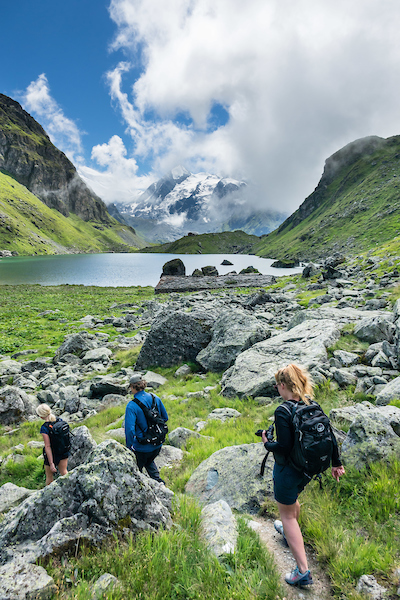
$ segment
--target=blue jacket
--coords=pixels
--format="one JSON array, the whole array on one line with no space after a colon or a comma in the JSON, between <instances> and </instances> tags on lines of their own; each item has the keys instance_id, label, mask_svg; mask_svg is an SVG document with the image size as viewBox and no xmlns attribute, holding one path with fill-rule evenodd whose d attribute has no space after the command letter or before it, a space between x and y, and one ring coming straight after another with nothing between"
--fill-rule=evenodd
<instances>
[{"instance_id":1,"label":"blue jacket","mask_svg":"<svg viewBox=\"0 0 400 600\"><path fill-rule=\"evenodd\" d=\"M132 400L126 405L125 418L125 429L126 445L129 449L133 449L140 452L151 452L161 447L162 444L155 446L151 444L141 444L140 439L147 430L147 422L142 409ZM152 406L152 394L142 391L135 394L136 398L149 408ZM154 395L156 400L157 407L163 419L166 421L168 420L168 414L162 402L158 396Z\"/></svg>"}]
</instances>

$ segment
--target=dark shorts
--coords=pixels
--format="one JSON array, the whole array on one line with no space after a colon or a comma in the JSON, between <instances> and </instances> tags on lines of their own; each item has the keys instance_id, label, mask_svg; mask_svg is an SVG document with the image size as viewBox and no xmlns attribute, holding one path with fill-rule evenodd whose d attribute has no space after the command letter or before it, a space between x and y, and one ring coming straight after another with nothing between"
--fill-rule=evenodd
<instances>
[{"instance_id":1,"label":"dark shorts","mask_svg":"<svg viewBox=\"0 0 400 600\"><path fill-rule=\"evenodd\" d=\"M275 500L280 503L286 505L291 505L295 503L298 497L298 496L310 480L310 478L301 473L289 465L279 465L275 463L273 471L274 495Z\"/></svg>"},{"instance_id":2,"label":"dark shorts","mask_svg":"<svg viewBox=\"0 0 400 600\"><path fill-rule=\"evenodd\" d=\"M68 453L66 454L61 456L53 455L53 457L54 465L57 466L61 460L63 460L69 457L70 454ZM49 466L50 466L47 455L46 455L45 451L43 451L44 459L44 465Z\"/></svg>"}]
</instances>

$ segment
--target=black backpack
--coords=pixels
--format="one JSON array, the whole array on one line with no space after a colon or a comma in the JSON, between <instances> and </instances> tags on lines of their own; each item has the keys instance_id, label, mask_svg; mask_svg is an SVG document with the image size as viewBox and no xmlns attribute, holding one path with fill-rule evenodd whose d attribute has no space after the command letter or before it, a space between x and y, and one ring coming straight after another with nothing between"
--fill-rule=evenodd
<instances>
[{"instance_id":1,"label":"black backpack","mask_svg":"<svg viewBox=\"0 0 400 600\"><path fill-rule=\"evenodd\" d=\"M70 451L71 447L71 434L69 424L61 419L57 418L56 422L49 422L49 432L50 442L53 454L58 456L62 456Z\"/></svg>"},{"instance_id":2,"label":"black backpack","mask_svg":"<svg viewBox=\"0 0 400 600\"><path fill-rule=\"evenodd\" d=\"M329 419L317 402L313 401L309 404L286 401L280 405L290 413L294 434L294 445L289 457L289 464L311 478L324 472L331 464L332 457L334 446L334 435L332 431Z\"/></svg>"},{"instance_id":3,"label":"black backpack","mask_svg":"<svg viewBox=\"0 0 400 600\"><path fill-rule=\"evenodd\" d=\"M135 397L131 400L134 402L140 407L143 412L147 422L147 431L143 432L143 436L138 441L143 444L149 444L157 446L164 442L168 432L168 428L165 421L160 414L157 407L155 396L151 393L152 400L152 404L150 408L146 406L139 400Z\"/></svg>"}]
</instances>

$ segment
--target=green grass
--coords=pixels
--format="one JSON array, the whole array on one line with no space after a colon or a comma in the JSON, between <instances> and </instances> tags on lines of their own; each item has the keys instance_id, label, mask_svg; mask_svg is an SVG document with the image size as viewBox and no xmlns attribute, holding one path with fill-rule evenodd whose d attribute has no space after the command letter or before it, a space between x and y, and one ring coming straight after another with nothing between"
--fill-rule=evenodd
<instances>
[{"instance_id":1,"label":"green grass","mask_svg":"<svg viewBox=\"0 0 400 600\"><path fill-rule=\"evenodd\" d=\"M111 573L123 583L124 589L106 596L115 600L135 598L143 600L185 600L202 598L213 600L251 600L260 599L275 600L283 597L283 591L271 557L262 546L254 532L249 529L243 521L239 521L239 536L236 553L232 556L228 555L220 562L208 551L201 535L200 509L192 500L182 497L178 497L173 528L169 531L161 531L157 534L149 533L141 534L125 543L117 541L94 554L90 549L84 549L79 560L72 557L63 565L56 559L52 559L46 569L54 578L59 588L61 597L88 600L92 598L89 585L106 572Z\"/></svg>"},{"instance_id":2,"label":"green grass","mask_svg":"<svg viewBox=\"0 0 400 600\"><path fill-rule=\"evenodd\" d=\"M235 253L239 252L245 254L251 252L253 246L259 239L257 236L249 235L242 231L238 230L237 231L229 232L202 234L194 236L187 236L175 241L160 245L144 248L141 252L160 253L189 254L206 254Z\"/></svg>"}]
</instances>

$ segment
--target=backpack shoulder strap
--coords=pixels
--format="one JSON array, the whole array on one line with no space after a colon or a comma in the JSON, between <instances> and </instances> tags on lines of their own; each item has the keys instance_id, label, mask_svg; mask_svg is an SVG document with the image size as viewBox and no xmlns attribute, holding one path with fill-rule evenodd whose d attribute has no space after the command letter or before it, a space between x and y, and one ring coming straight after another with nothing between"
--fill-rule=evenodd
<instances>
[{"instance_id":1,"label":"backpack shoulder strap","mask_svg":"<svg viewBox=\"0 0 400 600\"><path fill-rule=\"evenodd\" d=\"M144 413L145 413L146 409L147 410L149 409L139 400L135 397L133 397L132 400L135 403L141 408Z\"/></svg>"}]
</instances>

